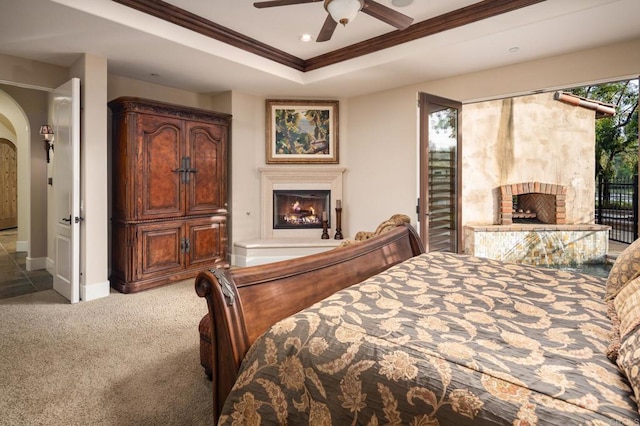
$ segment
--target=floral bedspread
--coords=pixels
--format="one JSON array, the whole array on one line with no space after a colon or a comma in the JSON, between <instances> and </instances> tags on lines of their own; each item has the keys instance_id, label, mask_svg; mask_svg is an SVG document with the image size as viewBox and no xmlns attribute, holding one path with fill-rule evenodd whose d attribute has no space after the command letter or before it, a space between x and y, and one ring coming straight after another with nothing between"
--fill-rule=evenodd
<instances>
[{"instance_id":1,"label":"floral bedspread","mask_svg":"<svg viewBox=\"0 0 640 426\"><path fill-rule=\"evenodd\" d=\"M435 252L420 255L335 295L277 324L258 339L245 357L236 383L223 409L219 424L320 424L347 425L408 424L417 425L512 424L595 425L638 424L637 406L626 379L605 355L611 326L603 300L605 279L564 271L506 263L462 255Z\"/></svg>"}]
</instances>

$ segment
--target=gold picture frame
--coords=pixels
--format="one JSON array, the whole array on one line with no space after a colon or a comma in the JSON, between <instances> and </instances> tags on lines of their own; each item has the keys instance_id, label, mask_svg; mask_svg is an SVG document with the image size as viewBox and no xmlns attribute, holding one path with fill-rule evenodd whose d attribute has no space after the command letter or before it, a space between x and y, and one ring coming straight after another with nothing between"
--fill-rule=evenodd
<instances>
[{"instance_id":1,"label":"gold picture frame","mask_svg":"<svg viewBox=\"0 0 640 426\"><path fill-rule=\"evenodd\" d=\"M335 100L266 100L266 164L283 163L296 163L300 164L317 163L336 164L339 160L339 140L338 136L339 102Z\"/></svg>"}]
</instances>

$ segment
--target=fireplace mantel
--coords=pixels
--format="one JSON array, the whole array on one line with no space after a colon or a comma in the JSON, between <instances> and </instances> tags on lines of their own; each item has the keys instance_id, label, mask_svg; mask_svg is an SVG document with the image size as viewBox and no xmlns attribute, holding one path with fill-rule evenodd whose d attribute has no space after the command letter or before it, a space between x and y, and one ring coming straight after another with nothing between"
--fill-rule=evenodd
<instances>
[{"instance_id":1,"label":"fireplace mantel","mask_svg":"<svg viewBox=\"0 0 640 426\"><path fill-rule=\"evenodd\" d=\"M343 199L342 178L346 168L307 165L303 166L279 166L267 167L258 169L261 174L261 239L304 238L319 239L321 235L321 230L315 229L273 229L273 190L326 189L331 191L331 210L330 221L331 227L335 228L336 221L335 214L335 201Z\"/></svg>"}]
</instances>

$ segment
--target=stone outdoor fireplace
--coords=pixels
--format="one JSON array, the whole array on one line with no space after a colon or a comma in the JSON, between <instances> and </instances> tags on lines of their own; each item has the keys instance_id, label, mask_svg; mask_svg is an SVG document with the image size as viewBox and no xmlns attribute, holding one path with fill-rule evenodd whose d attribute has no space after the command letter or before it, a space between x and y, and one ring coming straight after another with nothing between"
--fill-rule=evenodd
<instances>
[{"instance_id":1,"label":"stone outdoor fireplace","mask_svg":"<svg viewBox=\"0 0 640 426\"><path fill-rule=\"evenodd\" d=\"M562 185L534 182L525 182L516 184L504 185L500 187L500 225L510 225L514 223L541 223L562 225L566 223L566 199L567 187Z\"/></svg>"}]
</instances>

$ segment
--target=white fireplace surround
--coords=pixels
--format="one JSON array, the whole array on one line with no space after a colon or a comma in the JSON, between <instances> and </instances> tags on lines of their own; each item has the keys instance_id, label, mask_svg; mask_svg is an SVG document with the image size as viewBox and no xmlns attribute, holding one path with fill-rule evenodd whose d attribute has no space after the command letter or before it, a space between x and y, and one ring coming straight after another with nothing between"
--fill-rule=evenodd
<instances>
[{"instance_id":1,"label":"white fireplace surround","mask_svg":"<svg viewBox=\"0 0 640 426\"><path fill-rule=\"evenodd\" d=\"M277 166L259 169L261 176L261 198L262 202L261 215L261 239L301 238L320 239L322 229L273 229L273 190L331 190L330 225L335 229L336 220L335 215L335 206L336 200L342 200L343 188L342 179L345 168L307 165L308 166Z\"/></svg>"}]
</instances>

